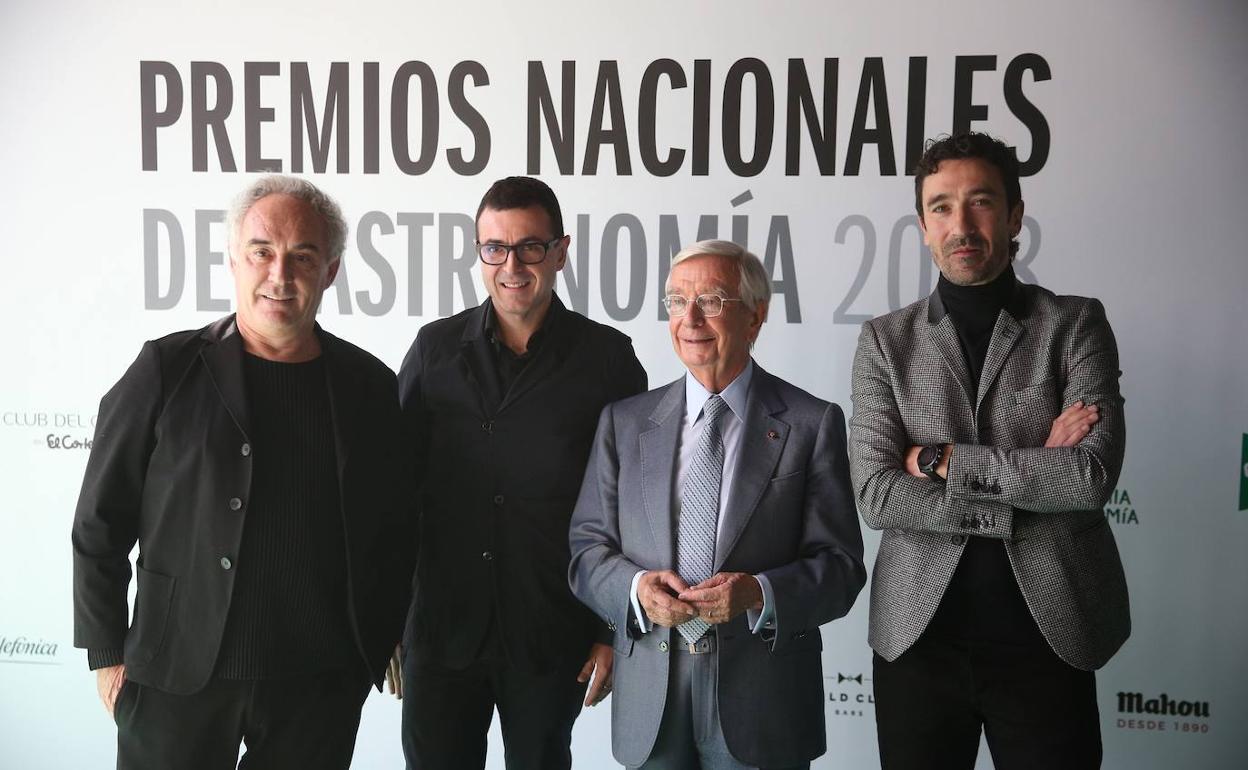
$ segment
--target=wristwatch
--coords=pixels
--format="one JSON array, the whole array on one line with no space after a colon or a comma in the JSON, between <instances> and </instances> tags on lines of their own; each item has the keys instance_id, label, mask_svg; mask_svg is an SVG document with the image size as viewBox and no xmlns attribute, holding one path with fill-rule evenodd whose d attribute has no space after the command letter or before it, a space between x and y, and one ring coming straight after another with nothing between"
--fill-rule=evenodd
<instances>
[{"instance_id":1,"label":"wristwatch","mask_svg":"<svg viewBox=\"0 0 1248 770\"><path fill-rule=\"evenodd\" d=\"M944 445L938 444L922 447L917 458L917 463L920 471L929 478L935 481L943 481L936 470L942 460L944 453Z\"/></svg>"}]
</instances>

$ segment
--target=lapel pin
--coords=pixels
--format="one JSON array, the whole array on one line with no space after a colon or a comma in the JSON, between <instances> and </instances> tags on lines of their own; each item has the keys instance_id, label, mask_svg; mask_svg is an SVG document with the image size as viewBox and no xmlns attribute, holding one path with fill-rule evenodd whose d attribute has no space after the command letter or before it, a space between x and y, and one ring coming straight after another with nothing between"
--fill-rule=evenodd
<instances>
[{"instance_id":1,"label":"lapel pin","mask_svg":"<svg viewBox=\"0 0 1248 770\"><path fill-rule=\"evenodd\" d=\"M774 430L769 430L767 433L767 438L771 440L775 440L779 438L779 433Z\"/></svg>"}]
</instances>

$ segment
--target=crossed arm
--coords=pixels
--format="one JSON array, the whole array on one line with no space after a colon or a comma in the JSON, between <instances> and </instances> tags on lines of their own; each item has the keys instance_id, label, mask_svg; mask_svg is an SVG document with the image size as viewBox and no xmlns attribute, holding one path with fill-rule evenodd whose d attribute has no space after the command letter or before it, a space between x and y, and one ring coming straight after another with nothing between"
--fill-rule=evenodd
<instances>
[{"instance_id":1,"label":"crossed arm","mask_svg":"<svg viewBox=\"0 0 1248 770\"><path fill-rule=\"evenodd\" d=\"M1116 483L1122 460L1125 438L1116 343L1100 302L1089 300L1063 341L1062 359L1065 363L1062 413L1053 421L1043 446L1008 449L969 443L949 443L938 472L947 483L933 482L917 471L917 452L898 406L876 329L869 323L863 326L854 362L851 458L860 511L867 524L875 529L894 528L954 534L965 532L960 523L969 517L993 523L975 534L1006 539L1012 535L1014 508L1045 514L1095 509L1103 505Z\"/></svg>"}]
</instances>

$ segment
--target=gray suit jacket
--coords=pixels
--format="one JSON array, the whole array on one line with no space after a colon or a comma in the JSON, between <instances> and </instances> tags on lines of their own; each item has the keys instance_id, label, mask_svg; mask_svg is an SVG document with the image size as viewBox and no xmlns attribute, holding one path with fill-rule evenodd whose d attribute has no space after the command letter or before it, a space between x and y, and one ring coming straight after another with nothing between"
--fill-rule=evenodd
<instances>
[{"instance_id":1,"label":"gray suit jacket","mask_svg":"<svg viewBox=\"0 0 1248 770\"><path fill-rule=\"evenodd\" d=\"M1018 283L1010 306L998 316L981 374L977 399L955 329L937 294L863 325L854 364L851 433L852 472L861 514L872 529L884 529L871 588L870 644L885 660L894 660L917 640L935 614L970 534L1003 539L1013 572L1038 627L1055 652L1071 666L1092 671L1104 664L1128 637L1130 629L1127 589L1116 544L1101 510L1115 487L1124 453L1125 434L1116 343L1101 304L1095 299L1056 295L1040 287ZM1099 406L1100 419L1076 447L1042 448L1053 421L1065 407L1079 399ZM910 445L954 444L945 484L909 476L904 469L905 452Z\"/></svg>"},{"instance_id":2,"label":"gray suit jacket","mask_svg":"<svg viewBox=\"0 0 1248 770\"><path fill-rule=\"evenodd\" d=\"M865 581L860 530L853 510L842 410L754 367L730 509L723 512L715 570L767 575L773 589L778 623L774 637L751 634L744 615L718 627L719 713L728 748L740 761L756 765L793 765L812 759L825 751L820 625L846 614ZM624 765L641 764L652 751L664 709L669 663L668 630L658 627L643 635L631 613L630 585L638 569L675 569L673 492L677 447L684 414L684 378L669 385L605 407L570 530L570 582L575 595L606 620L614 632L613 754Z\"/></svg>"}]
</instances>

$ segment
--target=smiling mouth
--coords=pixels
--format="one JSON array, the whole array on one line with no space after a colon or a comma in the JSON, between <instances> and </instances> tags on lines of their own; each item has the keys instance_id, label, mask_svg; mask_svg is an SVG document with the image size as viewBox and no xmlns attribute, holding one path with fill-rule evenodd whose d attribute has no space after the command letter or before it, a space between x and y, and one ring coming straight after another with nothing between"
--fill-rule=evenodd
<instances>
[{"instance_id":1,"label":"smiling mouth","mask_svg":"<svg viewBox=\"0 0 1248 770\"><path fill-rule=\"evenodd\" d=\"M523 289L529 285L532 281L527 280L523 281L500 281L497 283L505 289L514 290Z\"/></svg>"},{"instance_id":2,"label":"smiling mouth","mask_svg":"<svg viewBox=\"0 0 1248 770\"><path fill-rule=\"evenodd\" d=\"M288 302L293 301L296 297L277 297L266 294L260 295L265 299L270 301L277 302Z\"/></svg>"}]
</instances>

